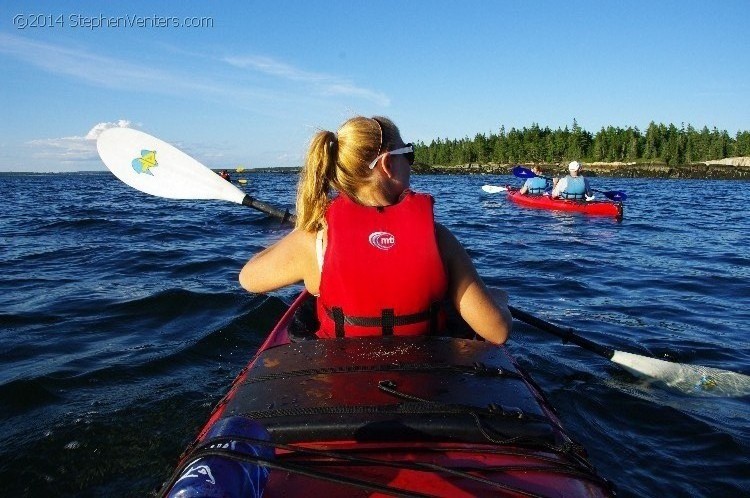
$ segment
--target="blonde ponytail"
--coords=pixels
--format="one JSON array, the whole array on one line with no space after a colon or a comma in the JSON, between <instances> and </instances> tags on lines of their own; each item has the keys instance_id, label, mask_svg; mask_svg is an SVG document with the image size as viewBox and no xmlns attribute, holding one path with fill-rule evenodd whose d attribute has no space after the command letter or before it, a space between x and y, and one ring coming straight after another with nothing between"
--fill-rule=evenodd
<instances>
[{"instance_id":1,"label":"blonde ponytail","mask_svg":"<svg viewBox=\"0 0 750 498\"><path fill-rule=\"evenodd\" d=\"M312 232L319 229L327 206L331 182L331 175L335 176L336 165L337 143L336 135L329 131L319 131L314 135L308 150L305 166L301 172L298 187L296 206L297 221L296 228Z\"/></svg>"},{"instance_id":2,"label":"blonde ponytail","mask_svg":"<svg viewBox=\"0 0 750 498\"><path fill-rule=\"evenodd\" d=\"M356 199L356 192L371 181L372 171L368 166L382 151L388 150L400 137L398 129L392 121L383 117L368 118L359 116L348 120L341 126L336 134L329 131L320 131L313 136L299 181L296 206L297 221L296 228L312 232L322 228L331 188Z\"/></svg>"}]
</instances>

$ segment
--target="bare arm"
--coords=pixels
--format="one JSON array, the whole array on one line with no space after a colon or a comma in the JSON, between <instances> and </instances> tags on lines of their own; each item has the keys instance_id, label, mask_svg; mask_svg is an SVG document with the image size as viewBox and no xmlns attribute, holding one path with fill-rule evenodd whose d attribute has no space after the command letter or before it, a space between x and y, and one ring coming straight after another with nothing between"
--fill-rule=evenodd
<instances>
[{"instance_id":1,"label":"bare arm","mask_svg":"<svg viewBox=\"0 0 750 498\"><path fill-rule=\"evenodd\" d=\"M242 287L250 292L259 293L269 292L283 287L303 281L308 290L315 293L319 284L319 273L317 273L317 262L315 254L315 234L299 230L294 230L277 242L254 256L245 264L239 275L239 281Z\"/></svg>"},{"instance_id":2,"label":"bare arm","mask_svg":"<svg viewBox=\"0 0 750 498\"><path fill-rule=\"evenodd\" d=\"M492 343L503 344L507 339L512 327L512 318L507 306L507 295L499 294L499 302L495 302L476 270L470 258L463 247L451 232L438 223L437 227L438 243L448 276L449 282L449 293L454 305L464 320L481 336Z\"/></svg>"},{"instance_id":3,"label":"bare arm","mask_svg":"<svg viewBox=\"0 0 750 498\"><path fill-rule=\"evenodd\" d=\"M561 191L567 186L567 181L561 181L564 179L561 179L557 180L553 180L554 186L551 195L552 198L556 198L560 196Z\"/></svg>"}]
</instances>

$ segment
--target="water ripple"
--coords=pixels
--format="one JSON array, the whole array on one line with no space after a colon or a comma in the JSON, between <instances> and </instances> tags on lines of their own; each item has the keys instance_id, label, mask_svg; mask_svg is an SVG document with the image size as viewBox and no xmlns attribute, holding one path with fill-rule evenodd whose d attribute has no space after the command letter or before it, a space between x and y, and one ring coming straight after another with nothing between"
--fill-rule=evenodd
<instances>
[{"instance_id":1,"label":"water ripple","mask_svg":"<svg viewBox=\"0 0 750 498\"><path fill-rule=\"evenodd\" d=\"M219 201L169 201L132 191L108 173L77 175L0 175L0 196L14 215L0 217L0 437L4 494L11 496L145 496L160 485L193 435L300 287L286 289L273 298L248 295L237 286L237 272L248 257L282 237L289 229L255 211ZM737 204L733 182L595 178L596 187L625 190L629 194L623 221L519 208L500 195L481 192L482 184L519 184L513 176L414 176L414 188L436 194L435 217L461 240L488 285L507 290L513 305L616 349L750 374L750 252L750 222ZM587 448L595 466L618 485L620 496L741 496L750 488L746 471L750 449L747 398L692 398L634 378L610 361L516 321L509 349L542 387L570 431ZM293 206L296 175L252 174L251 188L259 197L282 205Z\"/></svg>"}]
</instances>

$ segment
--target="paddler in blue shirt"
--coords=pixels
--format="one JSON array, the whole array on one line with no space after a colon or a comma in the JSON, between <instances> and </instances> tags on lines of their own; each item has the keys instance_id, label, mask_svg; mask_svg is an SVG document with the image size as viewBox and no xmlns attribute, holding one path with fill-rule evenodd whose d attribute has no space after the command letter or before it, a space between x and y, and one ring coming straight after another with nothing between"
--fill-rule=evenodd
<instances>
[{"instance_id":1,"label":"paddler in blue shirt","mask_svg":"<svg viewBox=\"0 0 750 498\"><path fill-rule=\"evenodd\" d=\"M533 165L531 169L533 173L538 176L527 179L519 191L519 194L538 195L542 195L548 189L548 179L543 177L543 171L539 165Z\"/></svg>"},{"instance_id":2,"label":"paddler in blue shirt","mask_svg":"<svg viewBox=\"0 0 750 498\"><path fill-rule=\"evenodd\" d=\"M336 132L321 130L312 139L298 187L296 229L251 259L241 270L239 281L249 292L266 293L301 281L310 293L318 296L317 311L321 326L317 333L320 338L387 334L410 335L430 333L434 324L440 332L440 312L434 305L440 299L448 299L476 333L495 344L505 343L512 326L506 293L490 294L464 248L448 229L433 220L432 197L410 191L410 170L414 160L414 145L404 143L395 124L387 118L358 116L346 121ZM331 198L334 190L339 196Z\"/></svg>"},{"instance_id":3,"label":"paddler in blue shirt","mask_svg":"<svg viewBox=\"0 0 750 498\"><path fill-rule=\"evenodd\" d=\"M568 166L569 174L562 178L556 183L551 195L554 198L570 199L579 200L583 200L593 195L587 179L580 175L581 165L578 161L571 161Z\"/></svg>"}]
</instances>

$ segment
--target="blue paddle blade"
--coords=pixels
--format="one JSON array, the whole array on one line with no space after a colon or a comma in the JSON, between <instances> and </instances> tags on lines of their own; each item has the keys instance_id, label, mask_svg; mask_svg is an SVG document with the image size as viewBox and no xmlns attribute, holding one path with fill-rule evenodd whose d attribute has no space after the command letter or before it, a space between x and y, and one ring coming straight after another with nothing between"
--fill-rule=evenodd
<instances>
[{"instance_id":1,"label":"blue paddle blade","mask_svg":"<svg viewBox=\"0 0 750 498\"><path fill-rule=\"evenodd\" d=\"M602 192L603 195L608 198L615 201L621 202L626 200L627 196L624 192L620 191L605 191L607 192Z\"/></svg>"},{"instance_id":2,"label":"blue paddle blade","mask_svg":"<svg viewBox=\"0 0 750 498\"><path fill-rule=\"evenodd\" d=\"M513 175L520 178L533 178L537 176L534 172L528 169L521 166L515 166L512 170Z\"/></svg>"}]
</instances>

